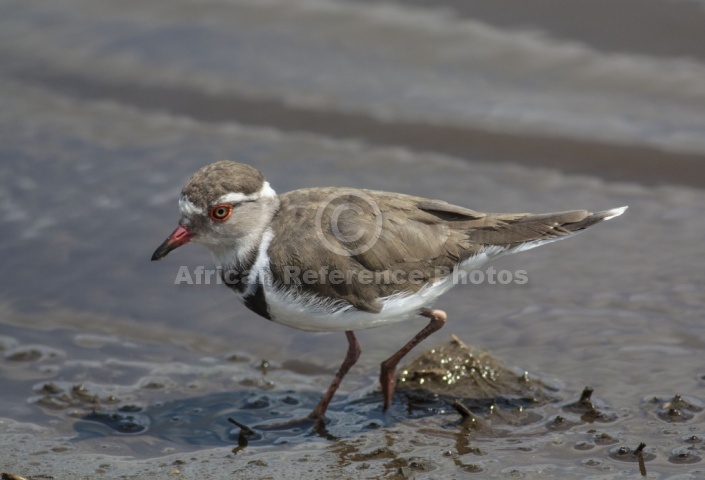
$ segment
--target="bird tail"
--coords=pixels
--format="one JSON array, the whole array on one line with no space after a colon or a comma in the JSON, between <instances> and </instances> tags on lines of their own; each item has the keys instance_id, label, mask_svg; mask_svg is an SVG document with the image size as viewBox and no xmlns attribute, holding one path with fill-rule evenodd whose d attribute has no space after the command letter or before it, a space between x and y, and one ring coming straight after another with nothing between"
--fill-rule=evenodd
<instances>
[{"instance_id":1,"label":"bird tail","mask_svg":"<svg viewBox=\"0 0 705 480\"><path fill-rule=\"evenodd\" d=\"M570 223L566 223L561 226L570 232L578 232L600 222L614 218L623 214L627 210L628 206L620 207L588 214L585 218L579 221Z\"/></svg>"},{"instance_id":2,"label":"bird tail","mask_svg":"<svg viewBox=\"0 0 705 480\"><path fill-rule=\"evenodd\" d=\"M582 210L569 211L544 214L523 214L495 215L492 228L481 228L469 232L469 239L481 245L499 247L499 252L508 253L516 253L534 248L538 246L567 238L579 233L589 227L605 220L609 220L623 214L627 206L593 213Z\"/></svg>"}]
</instances>

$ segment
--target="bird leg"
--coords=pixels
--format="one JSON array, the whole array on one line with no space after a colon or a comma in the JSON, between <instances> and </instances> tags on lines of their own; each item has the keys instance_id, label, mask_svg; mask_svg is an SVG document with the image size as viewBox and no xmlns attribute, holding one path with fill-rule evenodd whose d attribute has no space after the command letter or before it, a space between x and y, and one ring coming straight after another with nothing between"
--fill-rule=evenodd
<instances>
[{"instance_id":1,"label":"bird leg","mask_svg":"<svg viewBox=\"0 0 705 480\"><path fill-rule=\"evenodd\" d=\"M343 378L354 364L357 362L361 353L361 349L356 337L352 331L345 331L348 342L348 349L344 360L325 394L308 418L315 420L316 424L315 429L320 428L323 424L325 413L329 404L338 388Z\"/></svg>"},{"instance_id":2,"label":"bird leg","mask_svg":"<svg viewBox=\"0 0 705 480\"><path fill-rule=\"evenodd\" d=\"M429 324L419 332L405 345L388 359L381 363L380 377L380 381L384 398L384 410L386 411L390 406L395 387L395 370L399 361L413 349L417 345L433 333L442 328L446 321L447 317L446 313L440 310L424 309L420 311L420 315L430 318Z\"/></svg>"}]
</instances>

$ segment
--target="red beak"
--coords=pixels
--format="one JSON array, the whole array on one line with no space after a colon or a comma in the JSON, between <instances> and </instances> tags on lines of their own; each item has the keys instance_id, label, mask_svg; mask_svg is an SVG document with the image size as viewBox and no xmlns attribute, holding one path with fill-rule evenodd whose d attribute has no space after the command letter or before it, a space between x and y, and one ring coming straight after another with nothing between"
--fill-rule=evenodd
<instances>
[{"instance_id":1,"label":"red beak","mask_svg":"<svg viewBox=\"0 0 705 480\"><path fill-rule=\"evenodd\" d=\"M181 225L179 225L172 233L155 251L151 259L153 261L160 260L173 250L189 242L191 238L194 234Z\"/></svg>"}]
</instances>

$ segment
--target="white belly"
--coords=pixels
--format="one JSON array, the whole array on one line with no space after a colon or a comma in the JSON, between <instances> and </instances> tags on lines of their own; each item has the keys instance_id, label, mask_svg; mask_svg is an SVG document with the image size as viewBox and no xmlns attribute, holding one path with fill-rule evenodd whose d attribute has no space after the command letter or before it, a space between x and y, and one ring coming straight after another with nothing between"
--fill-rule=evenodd
<instances>
[{"instance_id":1,"label":"white belly","mask_svg":"<svg viewBox=\"0 0 705 480\"><path fill-rule=\"evenodd\" d=\"M269 285L264 290L269 313L273 321L298 329L310 331L344 331L371 328L400 322L418 315L421 308L429 308L438 297L454 286L451 276L412 294L398 294L382 299L383 307L379 313L362 312L349 305L341 306L341 304L308 294L301 293L294 289L284 289Z\"/></svg>"}]
</instances>

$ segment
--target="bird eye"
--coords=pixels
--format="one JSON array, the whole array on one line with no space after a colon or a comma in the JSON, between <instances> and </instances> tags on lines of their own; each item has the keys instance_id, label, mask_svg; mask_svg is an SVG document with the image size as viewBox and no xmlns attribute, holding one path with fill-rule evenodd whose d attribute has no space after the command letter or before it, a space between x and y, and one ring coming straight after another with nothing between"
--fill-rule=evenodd
<instances>
[{"instance_id":1,"label":"bird eye","mask_svg":"<svg viewBox=\"0 0 705 480\"><path fill-rule=\"evenodd\" d=\"M233 209L232 205L226 204L220 204L222 205L217 205L213 207L210 211L210 218L215 221L221 222L227 220L230 216Z\"/></svg>"}]
</instances>

